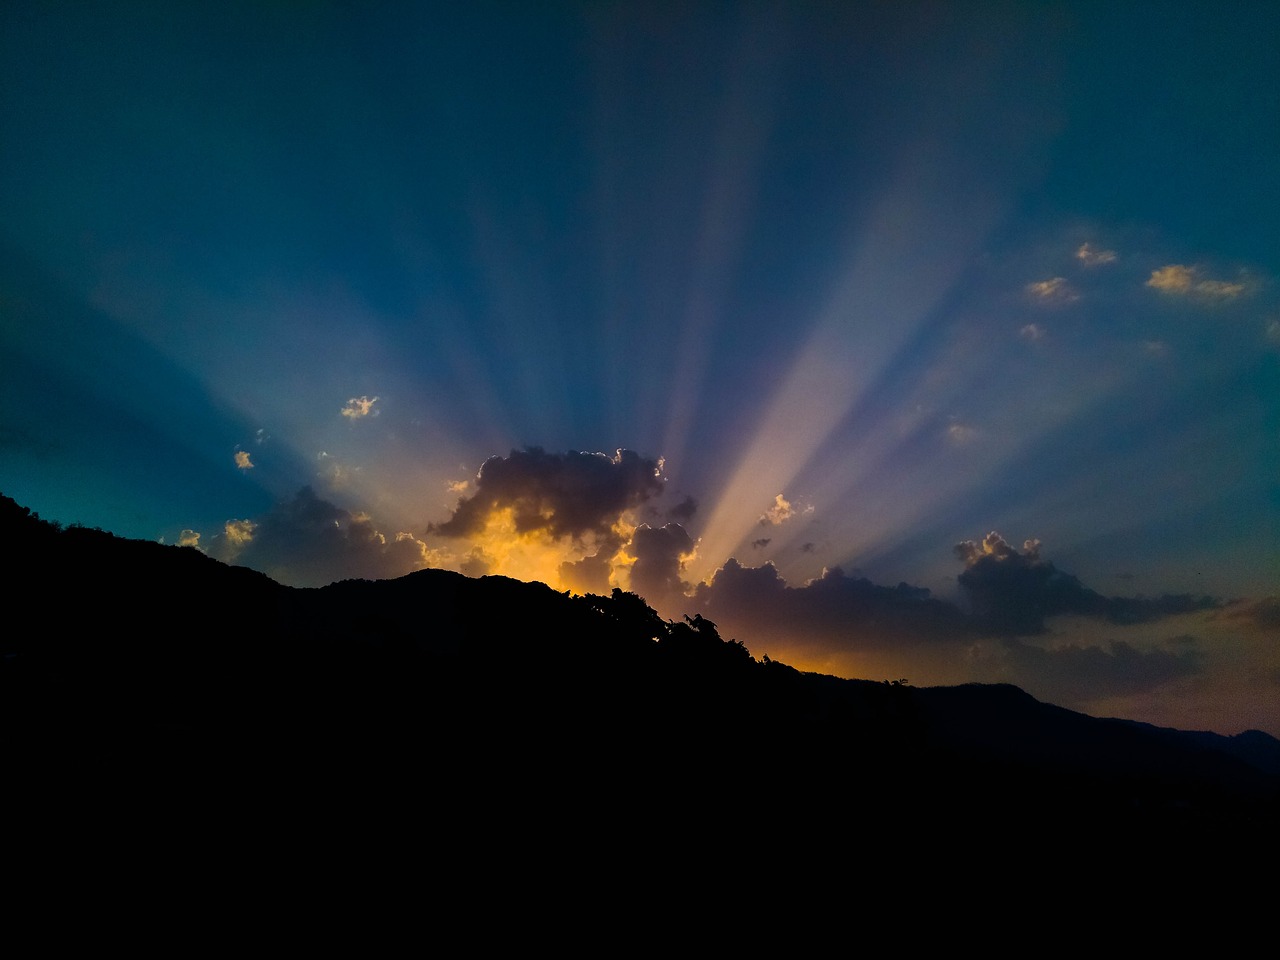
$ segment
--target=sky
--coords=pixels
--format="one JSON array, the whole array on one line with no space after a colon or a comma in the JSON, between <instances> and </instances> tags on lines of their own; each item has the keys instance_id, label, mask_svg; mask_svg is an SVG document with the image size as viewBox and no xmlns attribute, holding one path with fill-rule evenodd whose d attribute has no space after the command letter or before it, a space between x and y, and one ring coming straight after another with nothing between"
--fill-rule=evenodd
<instances>
[{"instance_id":1,"label":"sky","mask_svg":"<svg viewBox=\"0 0 1280 960\"><path fill-rule=\"evenodd\" d=\"M842 676L932 684L1005 681L1068 708L1189 729L1280 731L1280 7L1265 3L834 3L14 3L0 5L0 491L49 519L193 547L296 586L399 576L427 566L537 580L577 593L638 592L670 619L700 612L757 655Z\"/></svg>"}]
</instances>

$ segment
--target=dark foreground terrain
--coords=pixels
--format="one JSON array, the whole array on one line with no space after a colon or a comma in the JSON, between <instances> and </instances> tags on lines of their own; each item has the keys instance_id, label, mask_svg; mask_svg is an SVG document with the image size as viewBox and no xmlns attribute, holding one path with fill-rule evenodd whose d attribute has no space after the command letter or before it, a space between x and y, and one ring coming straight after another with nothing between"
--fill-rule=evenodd
<instances>
[{"instance_id":1,"label":"dark foreground terrain","mask_svg":"<svg viewBox=\"0 0 1280 960\"><path fill-rule=\"evenodd\" d=\"M448 864L466 875L540 877L549 864L572 864L579 880L665 865L734 874L750 885L791 883L816 865L880 864L948 851L953 864L1000 856L1044 864L1067 858L1162 856L1174 863L1215 850L1267 859L1275 851L1280 811L1280 742L1260 732L1225 737L1094 718L1042 703L1009 685L923 688L802 673L777 661L760 662L706 621L665 622L635 595L569 597L537 584L427 570L391 582L346 581L321 589L292 589L188 549L120 539L96 530L50 526L7 498L0 505L0 536L11 559L1 673L6 836L45 862L68 863L100 841L189 860L202 856L331 860L357 850L426 871Z\"/></svg>"}]
</instances>

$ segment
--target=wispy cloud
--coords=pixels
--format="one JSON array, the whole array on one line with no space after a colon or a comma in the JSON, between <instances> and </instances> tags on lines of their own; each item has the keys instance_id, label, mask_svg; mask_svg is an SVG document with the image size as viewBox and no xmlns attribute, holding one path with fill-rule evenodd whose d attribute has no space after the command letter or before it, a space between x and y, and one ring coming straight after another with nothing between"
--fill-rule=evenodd
<instances>
[{"instance_id":1,"label":"wispy cloud","mask_svg":"<svg viewBox=\"0 0 1280 960\"><path fill-rule=\"evenodd\" d=\"M361 396L357 398L350 398L342 409L341 415L352 420L356 420L371 416L376 416L377 412L374 407L380 398L376 397Z\"/></svg>"},{"instance_id":2,"label":"wispy cloud","mask_svg":"<svg viewBox=\"0 0 1280 960\"><path fill-rule=\"evenodd\" d=\"M1032 323L1023 326L1019 331L1019 336L1021 339L1033 342L1043 339L1046 334L1046 329L1036 323Z\"/></svg>"},{"instance_id":3,"label":"wispy cloud","mask_svg":"<svg viewBox=\"0 0 1280 960\"><path fill-rule=\"evenodd\" d=\"M1032 282L1026 285L1025 290L1035 301L1048 304L1063 304L1072 302L1079 299L1079 295L1065 277L1055 277L1050 279Z\"/></svg>"},{"instance_id":4,"label":"wispy cloud","mask_svg":"<svg viewBox=\"0 0 1280 960\"><path fill-rule=\"evenodd\" d=\"M1224 300L1236 298L1246 291L1246 285L1241 282L1235 282L1213 279L1200 279L1198 268L1179 264L1170 264L1153 271L1145 285L1167 294L1199 297L1214 300Z\"/></svg>"},{"instance_id":5,"label":"wispy cloud","mask_svg":"<svg viewBox=\"0 0 1280 960\"><path fill-rule=\"evenodd\" d=\"M1109 264L1117 261L1117 253L1113 250L1100 250L1093 248L1087 241L1077 249L1075 256L1084 266L1091 267Z\"/></svg>"}]
</instances>

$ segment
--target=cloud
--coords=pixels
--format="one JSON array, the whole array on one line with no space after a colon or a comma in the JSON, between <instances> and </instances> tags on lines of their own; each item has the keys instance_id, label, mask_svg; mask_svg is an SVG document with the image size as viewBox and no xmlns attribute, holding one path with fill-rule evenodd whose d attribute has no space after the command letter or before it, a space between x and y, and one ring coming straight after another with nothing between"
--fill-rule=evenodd
<instances>
[{"instance_id":1,"label":"cloud","mask_svg":"<svg viewBox=\"0 0 1280 960\"><path fill-rule=\"evenodd\" d=\"M1265 331L1265 336L1268 341L1273 344L1280 345L1280 319L1273 319L1268 324Z\"/></svg>"},{"instance_id":2,"label":"cloud","mask_svg":"<svg viewBox=\"0 0 1280 960\"><path fill-rule=\"evenodd\" d=\"M752 541L751 545L753 549L762 549L767 546L772 542L772 538L760 538Z\"/></svg>"},{"instance_id":3,"label":"cloud","mask_svg":"<svg viewBox=\"0 0 1280 960\"><path fill-rule=\"evenodd\" d=\"M1048 304L1063 304L1072 302L1079 299L1079 295L1064 277L1055 277L1050 279L1028 283L1025 288L1026 292L1036 301Z\"/></svg>"},{"instance_id":4,"label":"cloud","mask_svg":"<svg viewBox=\"0 0 1280 960\"><path fill-rule=\"evenodd\" d=\"M1244 283L1210 279L1199 279L1199 268L1176 264L1170 264L1153 271L1145 285L1170 295L1194 296L1209 300L1223 300L1234 299L1247 291Z\"/></svg>"},{"instance_id":5,"label":"cloud","mask_svg":"<svg viewBox=\"0 0 1280 960\"><path fill-rule=\"evenodd\" d=\"M425 543L405 532L389 537L380 532L369 515L350 512L318 497L311 487L303 487L293 498L279 503L257 520L231 520L224 527L224 535L211 543L209 552L219 559L256 569L284 584L313 588L344 579L384 579L397 577L429 565L436 559Z\"/></svg>"},{"instance_id":6,"label":"cloud","mask_svg":"<svg viewBox=\"0 0 1280 960\"><path fill-rule=\"evenodd\" d=\"M609 534L621 515L660 494L663 488L658 461L644 458L631 450L618 450L612 458L601 453L548 453L537 447L513 452L507 457L491 457L481 466L472 496L460 499L448 521L430 526L428 532L447 537L465 537L480 534L494 512L511 510L516 533L544 532L554 538Z\"/></svg>"},{"instance_id":7,"label":"cloud","mask_svg":"<svg viewBox=\"0 0 1280 960\"><path fill-rule=\"evenodd\" d=\"M457 481L450 481L445 485L450 493L458 494L462 494L468 491L472 483L468 480L459 480Z\"/></svg>"},{"instance_id":8,"label":"cloud","mask_svg":"<svg viewBox=\"0 0 1280 960\"><path fill-rule=\"evenodd\" d=\"M466 542L472 551L462 572L480 569L523 579L544 581L556 588L600 594L615 586L625 587L636 576L652 590L668 585L667 568L657 569L649 533L639 548L632 541L637 530L636 511L663 491L662 462L620 448L612 457L601 453L549 453L537 447L487 459L447 520L429 525L428 535ZM664 529L670 538L681 525L670 522Z\"/></svg>"},{"instance_id":9,"label":"cloud","mask_svg":"<svg viewBox=\"0 0 1280 960\"><path fill-rule=\"evenodd\" d=\"M628 551L635 559L630 572L630 590L645 598L651 605L665 607L673 601L677 602L684 597L685 584L681 578L684 564L695 552L695 543L680 523L670 522L656 529L644 523L634 530Z\"/></svg>"},{"instance_id":10,"label":"cloud","mask_svg":"<svg viewBox=\"0 0 1280 960\"><path fill-rule=\"evenodd\" d=\"M930 590L901 583L895 587L878 585L864 578L846 575L840 568L825 569L820 577L798 587L788 586L771 562L752 568L730 558L708 583L699 584L687 605L721 625L723 635L742 639L754 651L769 650L773 656L789 656L813 664L875 650L884 651L931 648L956 638L977 639L972 623L955 604L931 597Z\"/></svg>"},{"instance_id":11,"label":"cloud","mask_svg":"<svg viewBox=\"0 0 1280 960\"><path fill-rule=\"evenodd\" d=\"M178 541L179 546L193 547L199 549L200 533L189 529L183 529L180 534Z\"/></svg>"},{"instance_id":12,"label":"cloud","mask_svg":"<svg viewBox=\"0 0 1280 960\"><path fill-rule=\"evenodd\" d=\"M775 498L773 505L760 517L760 524L765 525L779 525L794 516L795 512L791 503L785 499L784 494L778 493Z\"/></svg>"},{"instance_id":13,"label":"cloud","mask_svg":"<svg viewBox=\"0 0 1280 960\"><path fill-rule=\"evenodd\" d=\"M1157 648L1143 650L1125 641L1113 640L1096 645L1068 645L1047 649L1019 640L1006 641L1004 653L1005 665L1015 683L1035 690L1038 696L1056 703L1084 703L1110 696L1127 696L1147 692L1199 674L1204 670L1204 655L1193 643L1178 642L1179 638L1169 642L1176 650Z\"/></svg>"},{"instance_id":14,"label":"cloud","mask_svg":"<svg viewBox=\"0 0 1280 960\"><path fill-rule=\"evenodd\" d=\"M1052 563L1042 560L1039 540L1027 540L1019 551L993 531L981 541L963 541L953 549L966 566L957 579L969 603L970 613L983 630L1004 636L1027 636L1045 632L1047 617L1075 614L1125 625L1149 622L1184 613L1217 609L1223 602L1210 597L1185 594L1156 597L1106 597L1082 585L1076 577L1058 570Z\"/></svg>"},{"instance_id":15,"label":"cloud","mask_svg":"<svg viewBox=\"0 0 1280 960\"><path fill-rule=\"evenodd\" d=\"M1019 338L1033 342L1040 340L1046 335L1046 330L1039 325L1033 323L1023 326L1019 331Z\"/></svg>"},{"instance_id":16,"label":"cloud","mask_svg":"<svg viewBox=\"0 0 1280 960\"><path fill-rule=\"evenodd\" d=\"M240 520L233 519L225 522L223 536L227 542L237 547L244 545L252 541L257 524L248 519Z\"/></svg>"},{"instance_id":17,"label":"cloud","mask_svg":"<svg viewBox=\"0 0 1280 960\"><path fill-rule=\"evenodd\" d=\"M1077 249L1075 256L1084 266L1091 267L1114 263L1117 259L1117 253L1112 250L1095 250L1087 241Z\"/></svg>"},{"instance_id":18,"label":"cloud","mask_svg":"<svg viewBox=\"0 0 1280 960\"><path fill-rule=\"evenodd\" d=\"M241 450L235 452L234 457L237 467L242 470L253 469L254 465L251 460L249 453Z\"/></svg>"},{"instance_id":19,"label":"cloud","mask_svg":"<svg viewBox=\"0 0 1280 960\"><path fill-rule=\"evenodd\" d=\"M687 495L684 499L667 511L667 518L684 523L688 523L695 516L698 506L697 501L691 496Z\"/></svg>"},{"instance_id":20,"label":"cloud","mask_svg":"<svg viewBox=\"0 0 1280 960\"><path fill-rule=\"evenodd\" d=\"M380 398L376 397L361 396L357 398L350 398L340 412L342 416L354 420L362 419L369 416L377 416L377 411L373 408Z\"/></svg>"}]
</instances>

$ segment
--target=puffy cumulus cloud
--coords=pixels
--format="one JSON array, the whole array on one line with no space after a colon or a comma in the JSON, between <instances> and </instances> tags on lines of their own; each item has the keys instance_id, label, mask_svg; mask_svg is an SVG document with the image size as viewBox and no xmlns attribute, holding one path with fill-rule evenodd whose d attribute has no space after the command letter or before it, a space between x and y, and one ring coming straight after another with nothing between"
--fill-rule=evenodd
<instances>
[{"instance_id":1,"label":"puffy cumulus cloud","mask_svg":"<svg viewBox=\"0 0 1280 960\"><path fill-rule=\"evenodd\" d=\"M1050 279L1028 283L1025 287L1026 292L1034 301L1047 304L1066 304L1079 299L1079 295L1065 277L1055 277Z\"/></svg>"},{"instance_id":2,"label":"puffy cumulus cloud","mask_svg":"<svg viewBox=\"0 0 1280 960\"><path fill-rule=\"evenodd\" d=\"M1041 559L1039 540L1027 540L1019 551L993 531L980 541L965 541L955 546L955 555L965 563L965 570L956 578L968 601L971 615L983 631L1006 636L1026 636L1045 632L1047 617L1077 615L1106 620L1119 625L1149 622L1176 615L1221 607L1222 601L1210 597L1185 594L1146 598L1106 597L1084 586L1076 577L1058 570L1052 563Z\"/></svg>"},{"instance_id":3,"label":"puffy cumulus cloud","mask_svg":"<svg viewBox=\"0 0 1280 960\"><path fill-rule=\"evenodd\" d=\"M193 547L199 549L200 533L190 529L183 529L179 535L178 546Z\"/></svg>"},{"instance_id":4,"label":"puffy cumulus cloud","mask_svg":"<svg viewBox=\"0 0 1280 960\"><path fill-rule=\"evenodd\" d=\"M795 512L791 503L785 499L784 494L780 493L775 496L773 504L760 518L760 524L765 525L779 525L793 517Z\"/></svg>"},{"instance_id":5,"label":"puffy cumulus cloud","mask_svg":"<svg viewBox=\"0 0 1280 960\"><path fill-rule=\"evenodd\" d=\"M620 448L612 457L601 453L549 453L540 448L530 448L487 460L447 521L429 526L427 535L465 541L473 552L464 573L484 567L485 572L547 582L554 587L585 593L603 593L613 586L627 586L632 567L639 562L642 580L648 567L630 549L636 525L635 512L663 491L662 462Z\"/></svg>"},{"instance_id":6,"label":"puffy cumulus cloud","mask_svg":"<svg viewBox=\"0 0 1280 960\"><path fill-rule=\"evenodd\" d=\"M223 536L212 543L209 552L218 558L261 571L281 583L295 586L314 587L345 579L389 579L432 565L436 558L423 542L405 532L389 537L378 531L369 515L350 512L318 497L310 486L302 488L293 498L279 503L257 521L237 520L226 523Z\"/></svg>"},{"instance_id":7,"label":"puffy cumulus cloud","mask_svg":"<svg viewBox=\"0 0 1280 960\"><path fill-rule=\"evenodd\" d=\"M249 453L241 450L235 452L234 457L236 465L239 469L244 470L252 469L254 466Z\"/></svg>"},{"instance_id":8,"label":"puffy cumulus cloud","mask_svg":"<svg viewBox=\"0 0 1280 960\"><path fill-rule=\"evenodd\" d=\"M226 521L224 525L223 537L225 541L235 547L239 547L252 541L257 524L247 519L241 520L234 519Z\"/></svg>"},{"instance_id":9,"label":"puffy cumulus cloud","mask_svg":"<svg viewBox=\"0 0 1280 960\"><path fill-rule=\"evenodd\" d=\"M516 533L545 532L554 538L609 534L622 514L634 509L663 491L659 463L629 450L618 450L613 458L601 453L548 453L538 447L513 452L507 457L490 457L480 469L472 496L460 499L450 519L430 527L430 532L448 537L466 537L482 533L492 514L510 510Z\"/></svg>"},{"instance_id":10,"label":"puffy cumulus cloud","mask_svg":"<svg viewBox=\"0 0 1280 960\"><path fill-rule=\"evenodd\" d=\"M1177 264L1170 264L1153 271L1145 285L1167 294L1193 296L1209 300L1224 300L1233 299L1245 293L1247 288L1245 283L1211 279L1200 279L1198 268Z\"/></svg>"},{"instance_id":11,"label":"puffy cumulus cloud","mask_svg":"<svg viewBox=\"0 0 1280 960\"><path fill-rule=\"evenodd\" d=\"M350 398L340 411L343 417L353 420L357 420L378 414L374 407L380 398L376 397L361 396L357 398Z\"/></svg>"},{"instance_id":12,"label":"puffy cumulus cloud","mask_svg":"<svg viewBox=\"0 0 1280 960\"><path fill-rule=\"evenodd\" d=\"M813 504L800 505L798 506L785 498L784 494L780 493L775 496L772 506L758 519L761 526L777 526L799 515L808 515L814 512Z\"/></svg>"},{"instance_id":13,"label":"puffy cumulus cloud","mask_svg":"<svg viewBox=\"0 0 1280 960\"><path fill-rule=\"evenodd\" d=\"M1093 248L1091 244L1086 241L1077 250L1074 257L1087 267L1092 267L1114 263L1117 259L1117 253L1112 250L1101 250Z\"/></svg>"},{"instance_id":14,"label":"puffy cumulus cloud","mask_svg":"<svg viewBox=\"0 0 1280 960\"><path fill-rule=\"evenodd\" d=\"M667 611L673 603L678 603L684 599L685 584L681 576L685 564L694 554L696 545L680 523L670 522L658 529L643 523L635 529L627 552L635 559L630 568L630 586L632 591L645 598L652 606ZM682 611L670 611L678 614Z\"/></svg>"}]
</instances>

